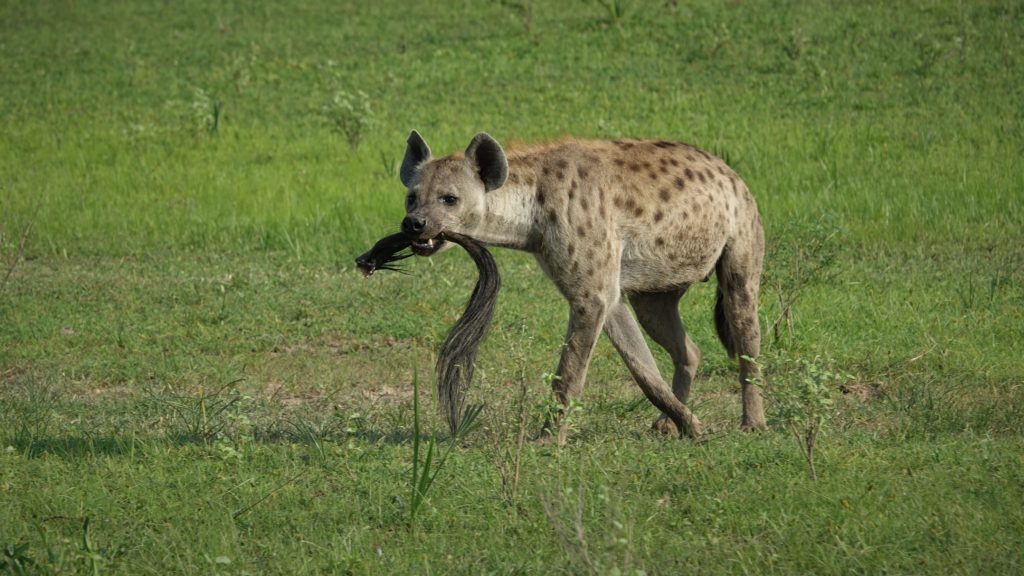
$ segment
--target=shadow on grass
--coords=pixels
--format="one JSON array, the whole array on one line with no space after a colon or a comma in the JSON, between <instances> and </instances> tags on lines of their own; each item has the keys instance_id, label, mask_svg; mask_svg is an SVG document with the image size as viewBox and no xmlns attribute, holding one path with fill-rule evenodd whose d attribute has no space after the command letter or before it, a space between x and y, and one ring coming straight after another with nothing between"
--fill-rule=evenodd
<instances>
[{"instance_id":1,"label":"shadow on grass","mask_svg":"<svg viewBox=\"0 0 1024 576\"><path fill-rule=\"evenodd\" d=\"M123 457L142 456L155 445L178 447L196 447L213 446L218 440L200 438L186 434L171 433L143 438L135 436L106 436L72 435L9 439L3 446L28 458L55 457L71 460L94 457ZM365 445L379 445L394 446L411 445L414 436L410 432L402 431L385 432L373 430L353 433L337 433L314 437L300 437L295 434L275 432L260 434L244 439L245 443L267 446L301 444L316 449L326 444L343 445L353 440ZM439 434L437 442L446 442L450 439L447 434ZM421 441L429 442L430 434L421 434ZM222 441L228 445L235 444L229 438Z\"/></svg>"},{"instance_id":2,"label":"shadow on grass","mask_svg":"<svg viewBox=\"0 0 1024 576\"><path fill-rule=\"evenodd\" d=\"M83 435L79 436L48 437L38 438L16 438L7 445L29 458L36 458L50 455L69 459L100 456L121 456L130 455L141 450L141 445L134 437L96 437Z\"/></svg>"}]
</instances>

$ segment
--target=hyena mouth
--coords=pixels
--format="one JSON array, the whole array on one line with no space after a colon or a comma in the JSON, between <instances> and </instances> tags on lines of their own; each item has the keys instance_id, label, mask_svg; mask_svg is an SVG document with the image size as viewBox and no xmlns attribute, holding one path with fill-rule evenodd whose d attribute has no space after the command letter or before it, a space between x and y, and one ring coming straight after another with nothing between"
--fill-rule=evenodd
<instances>
[{"instance_id":1,"label":"hyena mouth","mask_svg":"<svg viewBox=\"0 0 1024 576\"><path fill-rule=\"evenodd\" d=\"M428 239L420 239L412 241L411 246L412 252L420 256L428 256L434 254L444 246L445 240L440 236Z\"/></svg>"}]
</instances>

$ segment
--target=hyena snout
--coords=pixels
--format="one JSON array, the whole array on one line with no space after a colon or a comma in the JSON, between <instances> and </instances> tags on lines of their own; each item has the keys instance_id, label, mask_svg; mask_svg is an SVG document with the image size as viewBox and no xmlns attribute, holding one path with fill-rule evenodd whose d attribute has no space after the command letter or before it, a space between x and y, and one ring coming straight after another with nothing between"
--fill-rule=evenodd
<instances>
[{"instance_id":1,"label":"hyena snout","mask_svg":"<svg viewBox=\"0 0 1024 576\"><path fill-rule=\"evenodd\" d=\"M411 238L420 238L426 228L427 224L425 218L413 215L407 215L403 220L401 226L402 232Z\"/></svg>"},{"instance_id":2,"label":"hyena snout","mask_svg":"<svg viewBox=\"0 0 1024 576\"><path fill-rule=\"evenodd\" d=\"M411 249L416 255L427 256L434 254L442 248L446 246L446 242L440 238L440 230L438 227L429 225L427 219L421 216L410 214L403 219L401 227L402 231L408 238L412 239Z\"/></svg>"}]
</instances>

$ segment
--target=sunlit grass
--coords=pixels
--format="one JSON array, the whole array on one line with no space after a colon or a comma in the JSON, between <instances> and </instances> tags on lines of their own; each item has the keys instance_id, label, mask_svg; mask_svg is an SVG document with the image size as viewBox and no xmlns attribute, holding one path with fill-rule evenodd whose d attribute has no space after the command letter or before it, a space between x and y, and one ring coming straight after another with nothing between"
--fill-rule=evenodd
<instances>
[{"instance_id":1,"label":"sunlit grass","mask_svg":"<svg viewBox=\"0 0 1024 576\"><path fill-rule=\"evenodd\" d=\"M0 235L0 417L0 573L29 563L40 573L720 573L1020 573L1024 332L1024 241L1021 7L1011 1L967 3L401 2L254 5L249 3L3 4L0 10ZM438 347L476 282L472 262L458 251L410 262L411 276L379 274L366 281L352 269L352 258L399 225L403 192L395 172L410 128L421 130L439 154L461 149L482 129L506 143L565 137L670 137L699 145L728 159L754 190L767 230L768 252L761 298L764 359L829 357L848 379L834 393L837 411L816 447L817 482L809 480L801 455L784 432L740 435L735 366L718 346L711 321L715 283L694 286L680 305L688 329L705 354L691 404L711 433L703 445L664 439L645 432L653 417L608 341L599 342L573 438L565 448L525 444L516 499L503 492L498 454L508 455L518 431L521 382L528 430L538 431L550 402L545 376L556 368L567 308L528 255L495 249L504 285L468 400L485 404L477 429L456 446L410 524L410 482L416 424L412 374L430 374ZM441 426L428 390L422 390L419 428L424 437ZM784 386L797 376L783 364L764 368L771 385Z\"/></svg>"}]
</instances>

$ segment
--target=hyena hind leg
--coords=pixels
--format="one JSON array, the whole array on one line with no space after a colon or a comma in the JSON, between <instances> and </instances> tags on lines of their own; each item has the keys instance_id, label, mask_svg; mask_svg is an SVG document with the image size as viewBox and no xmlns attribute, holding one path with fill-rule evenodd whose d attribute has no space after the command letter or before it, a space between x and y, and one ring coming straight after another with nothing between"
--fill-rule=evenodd
<instances>
[{"instance_id":1,"label":"hyena hind leg","mask_svg":"<svg viewBox=\"0 0 1024 576\"><path fill-rule=\"evenodd\" d=\"M762 430L767 428L762 398L756 382L760 379L760 369L754 360L758 356L760 347L760 328L758 316L758 303L761 268L761 259L756 255L736 254L727 249L717 264L718 292L715 313L719 336L730 355L738 359L742 407L741 428L745 430Z\"/></svg>"},{"instance_id":2,"label":"hyena hind leg","mask_svg":"<svg viewBox=\"0 0 1024 576\"><path fill-rule=\"evenodd\" d=\"M648 335L670 355L674 369L672 384L673 393L683 404L687 404L691 389L702 355L698 347L688 335L680 317L678 307L679 300L685 292L685 288L677 291L658 293L639 293L630 295L630 300L640 325ZM674 432L674 425L664 412L653 424L653 428L664 433Z\"/></svg>"}]
</instances>

